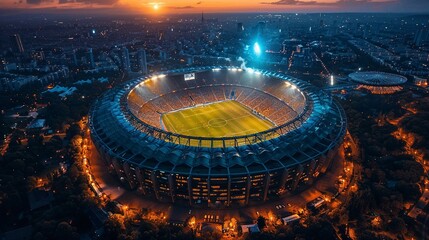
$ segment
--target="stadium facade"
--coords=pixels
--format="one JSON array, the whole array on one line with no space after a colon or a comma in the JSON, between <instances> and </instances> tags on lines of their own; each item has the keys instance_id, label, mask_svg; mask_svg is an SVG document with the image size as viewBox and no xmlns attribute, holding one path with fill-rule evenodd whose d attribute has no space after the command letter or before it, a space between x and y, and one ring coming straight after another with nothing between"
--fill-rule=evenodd
<instances>
[{"instance_id":1,"label":"stadium facade","mask_svg":"<svg viewBox=\"0 0 429 240\"><path fill-rule=\"evenodd\" d=\"M175 202L185 202L191 205L211 206L242 206L257 202L263 202L289 192L294 192L312 184L315 180L329 169L342 143L346 130L347 123L344 111L329 95L309 84L282 74L264 71L226 67L202 67L167 71L156 75L145 76L126 83L107 92L95 102L90 112L89 120L92 140L103 159L111 166L124 184L148 197L162 201ZM181 135L164 130L160 117L164 113L172 110L231 99L239 102L272 121L275 127L266 131L254 134L213 138Z\"/></svg>"},{"instance_id":2,"label":"stadium facade","mask_svg":"<svg viewBox=\"0 0 429 240\"><path fill-rule=\"evenodd\" d=\"M371 71L366 72L356 72L349 74L349 78L354 82L359 84L358 89L364 89L371 92L373 94L380 94L378 95L387 94L392 94L402 90L403 89L402 85L403 85L407 82L407 78L403 76L395 74L383 72Z\"/></svg>"}]
</instances>

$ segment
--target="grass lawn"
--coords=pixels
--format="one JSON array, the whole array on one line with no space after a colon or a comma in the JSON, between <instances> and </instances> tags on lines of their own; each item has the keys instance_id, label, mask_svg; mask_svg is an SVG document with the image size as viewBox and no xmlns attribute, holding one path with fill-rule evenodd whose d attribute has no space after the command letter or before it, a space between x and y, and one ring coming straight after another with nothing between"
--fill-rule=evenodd
<instances>
[{"instance_id":1,"label":"grass lawn","mask_svg":"<svg viewBox=\"0 0 429 240\"><path fill-rule=\"evenodd\" d=\"M208 137L223 137L247 135L267 130L273 127L275 125L268 120L263 119L254 114L247 108L240 103L229 99L228 101L218 102L186 109L176 111L168 113L162 115L162 121L166 130L172 132L189 136Z\"/></svg>"}]
</instances>

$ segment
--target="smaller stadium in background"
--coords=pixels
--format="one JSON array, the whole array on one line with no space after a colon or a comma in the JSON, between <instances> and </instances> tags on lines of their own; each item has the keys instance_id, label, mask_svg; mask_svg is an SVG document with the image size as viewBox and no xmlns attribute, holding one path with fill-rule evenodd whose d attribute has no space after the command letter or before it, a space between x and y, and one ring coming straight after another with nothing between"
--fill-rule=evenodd
<instances>
[{"instance_id":1,"label":"smaller stadium in background","mask_svg":"<svg viewBox=\"0 0 429 240\"><path fill-rule=\"evenodd\" d=\"M358 89L365 89L369 91L373 94L390 94L403 90L402 84L403 86L407 81L406 77L400 75L382 72L376 72L370 71L368 72L357 72L349 74L349 78L354 82L358 83L359 85Z\"/></svg>"},{"instance_id":2,"label":"smaller stadium in background","mask_svg":"<svg viewBox=\"0 0 429 240\"><path fill-rule=\"evenodd\" d=\"M289 192L296 192L309 186L331 166L345 135L347 123L343 109L327 94L314 86L283 74L257 70L228 67L202 67L168 71L136 79L121 85L107 92L95 102L91 109L89 121L92 139L101 156L114 170L124 184L150 198L171 202L182 202L203 207L242 206L277 198Z\"/></svg>"}]
</instances>

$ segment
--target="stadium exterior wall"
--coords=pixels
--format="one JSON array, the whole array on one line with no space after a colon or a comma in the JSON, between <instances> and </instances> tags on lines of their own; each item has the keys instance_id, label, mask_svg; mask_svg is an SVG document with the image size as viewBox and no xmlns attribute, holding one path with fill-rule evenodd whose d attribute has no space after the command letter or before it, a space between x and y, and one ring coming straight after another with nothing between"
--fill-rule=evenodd
<instances>
[{"instance_id":1,"label":"stadium exterior wall","mask_svg":"<svg viewBox=\"0 0 429 240\"><path fill-rule=\"evenodd\" d=\"M104 116L98 117L102 112L108 116L115 115L105 111L103 107L120 101L116 94L108 93L94 104L90 113L90 120L91 138L101 156L115 171L121 181L132 190L136 190L146 197L167 202L185 202L192 206L210 207L225 206L243 206L255 203L260 203L287 193L292 193L312 184L318 177L328 171L334 160L342 143L346 130L347 123L344 111L337 102L322 93L321 98L316 100L325 103L317 103L310 118L306 123L309 127L304 126L277 138L247 146L230 147L223 149L205 149L189 146L180 149L181 153L175 156L174 151L164 153L165 146L171 147L173 143L167 143L148 136L144 151L153 151L152 158L141 156L145 164L137 160L138 156L130 157L127 150L117 141L127 144L127 139L121 139L120 135L116 141L109 138L99 129L103 129ZM216 156L222 152L226 154L230 152L248 153L251 148L255 152L248 154L235 164L224 167L217 165L206 167L198 165L193 166L175 165L171 164L178 158L189 158L196 162L201 161L217 161ZM150 145L151 141L156 142L156 149ZM121 128L120 124L112 128ZM137 137L130 134L130 138Z\"/></svg>"},{"instance_id":2,"label":"stadium exterior wall","mask_svg":"<svg viewBox=\"0 0 429 240\"><path fill-rule=\"evenodd\" d=\"M334 158L337 156L338 149L341 145L337 145L326 153L308 162L294 166L271 171L269 170L256 173L220 176L212 175L214 176L185 175L174 173L169 173L154 169L145 169L109 155L109 153L104 151L103 147L95 144L100 154L105 161L114 168L115 172L119 177L122 183L132 190L137 190L147 197L162 201L174 203L180 200L184 200L192 206L198 205L205 206L213 206L219 204L225 206L243 206L253 202L254 203L266 202L270 196L277 197L286 193L292 193L301 187L312 184L315 179L325 173L330 167Z\"/></svg>"}]
</instances>

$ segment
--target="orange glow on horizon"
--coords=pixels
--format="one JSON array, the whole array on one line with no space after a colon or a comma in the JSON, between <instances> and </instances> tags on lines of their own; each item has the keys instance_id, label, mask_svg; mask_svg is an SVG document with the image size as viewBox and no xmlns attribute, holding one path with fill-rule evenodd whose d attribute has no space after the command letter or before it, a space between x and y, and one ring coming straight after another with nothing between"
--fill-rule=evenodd
<instances>
[{"instance_id":1,"label":"orange glow on horizon","mask_svg":"<svg viewBox=\"0 0 429 240\"><path fill-rule=\"evenodd\" d=\"M7 8L35 9L40 8L75 9L93 9L102 8L116 10L123 10L148 14L159 13L177 14L186 13L198 13L205 12L209 13L222 12L328 12L361 10L366 11L385 11L387 7L396 7L398 10L402 1L382 0L360 1L317 0L298 0L292 1L270 0L250 0L242 1L220 0L159 0L163 2L156 2L137 0L110 0L105 2L97 0L73 1L60 1L65 3L59 3L59 0L41 0L31 4L26 1L6 0L0 0L0 9Z\"/></svg>"}]
</instances>

